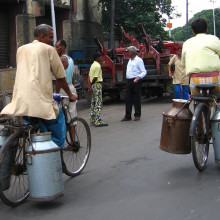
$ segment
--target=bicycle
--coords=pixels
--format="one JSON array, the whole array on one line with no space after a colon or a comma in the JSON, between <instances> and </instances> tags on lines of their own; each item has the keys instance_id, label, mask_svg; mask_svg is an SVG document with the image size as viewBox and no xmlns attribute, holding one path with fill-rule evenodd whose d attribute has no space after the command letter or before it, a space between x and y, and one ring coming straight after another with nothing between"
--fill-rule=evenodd
<instances>
[{"instance_id":1,"label":"bicycle","mask_svg":"<svg viewBox=\"0 0 220 220\"><path fill-rule=\"evenodd\" d=\"M89 157L91 148L91 136L90 129L88 124L83 118L79 117L78 116L73 118L68 122L68 114L70 115L68 108L62 101L62 100L70 98L67 96L60 96L61 100L60 105L61 103L61 108L64 113L65 117L66 129L66 145L65 147L61 149L61 157L65 164L63 168L64 169L64 173L69 176L74 177L80 174L85 167Z\"/></svg>"},{"instance_id":2,"label":"bicycle","mask_svg":"<svg viewBox=\"0 0 220 220\"><path fill-rule=\"evenodd\" d=\"M39 132L38 124L34 123L30 125L25 125L22 120L16 121L8 117L0 119L0 123L4 125L3 130L8 133L8 137L0 150L0 197L5 204L14 207L20 205L28 198L29 194L26 163L25 150L30 144L31 135ZM91 148L91 135L89 127L86 121L79 117L75 117L69 122L66 121L66 146L61 151L61 159L63 167L63 172L69 176L73 177L79 175L85 167L89 157ZM68 114L68 107L62 104L62 100L66 98L61 96L60 102L65 116ZM73 138L71 129L74 125L75 134Z\"/></svg>"},{"instance_id":3,"label":"bicycle","mask_svg":"<svg viewBox=\"0 0 220 220\"><path fill-rule=\"evenodd\" d=\"M216 106L218 106L216 101L217 97L213 95L210 94L211 90L215 87L214 86L204 85L200 85L196 87L201 90L200 91L200 95L193 96L192 94L191 99L192 100L193 100L196 106L194 112L191 122L189 133L189 135L191 138L191 147L194 164L196 168L200 171L202 171L206 168L208 159L209 150L209 146L212 135L210 122L211 112L211 103L213 103L214 102Z\"/></svg>"}]
</instances>

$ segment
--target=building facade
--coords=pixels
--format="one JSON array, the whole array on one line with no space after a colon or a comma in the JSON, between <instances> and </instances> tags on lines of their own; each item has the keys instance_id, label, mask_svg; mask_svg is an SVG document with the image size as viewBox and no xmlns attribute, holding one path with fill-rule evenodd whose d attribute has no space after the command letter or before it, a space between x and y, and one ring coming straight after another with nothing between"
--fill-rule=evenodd
<instances>
[{"instance_id":1,"label":"building facade","mask_svg":"<svg viewBox=\"0 0 220 220\"><path fill-rule=\"evenodd\" d=\"M51 11L51 0L1 0L0 3L0 75L0 95L6 91L12 90L15 76L16 66L16 54L17 48L25 44L32 42L34 38L33 34L35 26L44 23L52 26ZM94 44L94 37L102 38L103 32L101 22L101 11L98 10L98 0L53 0L54 5L57 39L63 39L67 41L67 52L70 54L72 50L82 49L83 47Z\"/></svg>"}]
</instances>

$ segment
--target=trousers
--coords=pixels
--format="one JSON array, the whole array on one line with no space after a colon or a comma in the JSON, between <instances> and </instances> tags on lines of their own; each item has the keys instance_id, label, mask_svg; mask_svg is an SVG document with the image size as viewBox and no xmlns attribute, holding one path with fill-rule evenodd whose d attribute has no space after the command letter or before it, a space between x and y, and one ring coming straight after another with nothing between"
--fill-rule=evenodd
<instances>
[{"instance_id":1,"label":"trousers","mask_svg":"<svg viewBox=\"0 0 220 220\"><path fill-rule=\"evenodd\" d=\"M189 86L187 85L174 84L174 95L175 99L183 99L188 100L189 98Z\"/></svg>"},{"instance_id":2,"label":"trousers","mask_svg":"<svg viewBox=\"0 0 220 220\"><path fill-rule=\"evenodd\" d=\"M43 132L51 132L51 137L52 141L56 143L58 147L64 147L65 143L66 131L65 117L62 110L60 109L59 108L59 113L56 119L49 120L43 119L38 118L38 124L40 128Z\"/></svg>"},{"instance_id":3,"label":"trousers","mask_svg":"<svg viewBox=\"0 0 220 220\"><path fill-rule=\"evenodd\" d=\"M125 118L129 119L131 118L132 108L134 104L134 117L141 117L141 80L137 81L139 82L134 83L134 79L129 79L127 80L126 91L126 111Z\"/></svg>"},{"instance_id":4,"label":"trousers","mask_svg":"<svg viewBox=\"0 0 220 220\"><path fill-rule=\"evenodd\" d=\"M96 125L103 123L103 121L101 117L102 103L102 87L101 83L94 83L92 86L92 94L91 105L90 122L91 124Z\"/></svg>"}]
</instances>

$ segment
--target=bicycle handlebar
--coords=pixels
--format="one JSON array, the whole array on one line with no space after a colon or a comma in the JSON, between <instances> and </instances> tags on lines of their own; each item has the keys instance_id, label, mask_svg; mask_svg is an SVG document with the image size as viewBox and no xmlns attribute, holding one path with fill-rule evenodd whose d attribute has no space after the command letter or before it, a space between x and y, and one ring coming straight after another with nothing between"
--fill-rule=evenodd
<instances>
[{"instance_id":1,"label":"bicycle handlebar","mask_svg":"<svg viewBox=\"0 0 220 220\"><path fill-rule=\"evenodd\" d=\"M68 96L64 96L58 93L53 93L53 98L58 104L64 99L69 99L69 97Z\"/></svg>"},{"instance_id":2,"label":"bicycle handlebar","mask_svg":"<svg viewBox=\"0 0 220 220\"><path fill-rule=\"evenodd\" d=\"M61 96L62 101L64 99L69 99L69 97L67 96Z\"/></svg>"}]
</instances>

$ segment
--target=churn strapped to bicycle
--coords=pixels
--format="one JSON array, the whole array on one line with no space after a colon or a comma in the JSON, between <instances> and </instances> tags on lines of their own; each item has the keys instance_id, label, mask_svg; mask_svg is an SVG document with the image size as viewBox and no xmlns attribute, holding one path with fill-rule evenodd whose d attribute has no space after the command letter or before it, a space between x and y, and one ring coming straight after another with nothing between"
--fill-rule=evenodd
<instances>
[{"instance_id":1,"label":"churn strapped to bicycle","mask_svg":"<svg viewBox=\"0 0 220 220\"><path fill-rule=\"evenodd\" d=\"M220 108L217 103L217 97L211 94L212 89L216 87L212 86L206 85L201 85L196 87L200 90L200 95L191 96L191 100L174 99L172 100L173 104L171 109L164 113L163 114L163 118L161 134L160 145L160 149L164 150L164 151L176 154L187 154L192 153L194 164L199 171L201 171L205 169L207 165L209 150L209 145L212 138L213 143L215 160L216 163L220 164ZM194 103L194 110L195 108L193 115L189 107L192 100ZM211 110L214 102L215 107L214 112L211 118Z\"/></svg>"},{"instance_id":2,"label":"churn strapped to bicycle","mask_svg":"<svg viewBox=\"0 0 220 220\"><path fill-rule=\"evenodd\" d=\"M4 203L10 206L16 206L24 202L29 197L35 200L50 200L62 196L64 193L63 181L62 176L62 171L66 174L73 177L80 174L86 165L88 160L91 148L91 135L89 127L87 123L83 118L77 117L73 118L68 122L66 119L66 138L65 147L61 149L51 141L51 133L39 133L38 124L32 120L32 123L25 123L20 117L13 118L5 117L0 119L1 126L0 131L0 197ZM67 119L68 107L64 105L62 100L69 97L62 96L58 96L62 111Z\"/></svg>"}]
</instances>

